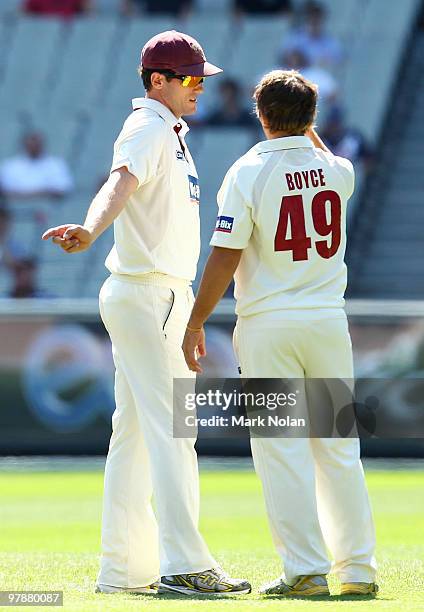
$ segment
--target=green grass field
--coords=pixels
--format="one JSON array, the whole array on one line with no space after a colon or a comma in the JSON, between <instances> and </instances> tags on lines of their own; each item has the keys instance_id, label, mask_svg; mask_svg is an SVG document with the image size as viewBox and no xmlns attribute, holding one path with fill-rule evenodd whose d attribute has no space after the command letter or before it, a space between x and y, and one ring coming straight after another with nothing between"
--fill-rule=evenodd
<instances>
[{"instance_id":1,"label":"green grass field","mask_svg":"<svg viewBox=\"0 0 424 612\"><path fill-rule=\"evenodd\" d=\"M212 599L189 599L179 596L94 595L93 591L98 565L102 485L102 472L0 473L0 590L64 590L64 610L110 610L123 611L137 609L177 611L192 609L209 611L292 610L363 610L405 612L424 610L424 471L380 471L368 470L367 477L377 527L380 595L377 600L368 601L340 598L336 595L316 601L266 599L255 594L240 598ZM201 476L202 496L202 530L213 552L226 570L236 575L250 578L255 591L261 583L277 576L280 572L280 564L273 549L267 526L259 482L252 471L203 471ZM329 584L333 593L337 593L338 585L332 577Z\"/></svg>"}]
</instances>

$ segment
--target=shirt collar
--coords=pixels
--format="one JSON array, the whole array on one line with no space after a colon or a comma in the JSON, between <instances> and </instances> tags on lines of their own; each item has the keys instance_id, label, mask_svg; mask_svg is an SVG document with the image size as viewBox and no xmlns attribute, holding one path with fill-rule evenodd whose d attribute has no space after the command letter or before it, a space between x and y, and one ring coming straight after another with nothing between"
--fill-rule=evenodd
<instances>
[{"instance_id":1,"label":"shirt collar","mask_svg":"<svg viewBox=\"0 0 424 612\"><path fill-rule=\"evenodd\" d=\"M134 98L132 101L132 105L134 110L141 108L147 108L154 111L158 114L169 124L172 129L179 123L182 127L179 133L180 137L184 137L189 130L187 123L181 118L177 119L170 109L160 102L156 100L149 98L142 97L140 98Z\"/></svg>"},{"instance_id":2,"label":"shirt collar","mask_svg":"<svg viewBox=\"0 0 424 612\"><path fill-rule=\"evenodd\" d=\"M254 147L258 153L262 153L274 151L279 150L283 150L299 148L313 148L313 144L311 140L306 136L291 136L289 137L284 137L272 139L260 142Z\"/></svg>"}]
</instances>

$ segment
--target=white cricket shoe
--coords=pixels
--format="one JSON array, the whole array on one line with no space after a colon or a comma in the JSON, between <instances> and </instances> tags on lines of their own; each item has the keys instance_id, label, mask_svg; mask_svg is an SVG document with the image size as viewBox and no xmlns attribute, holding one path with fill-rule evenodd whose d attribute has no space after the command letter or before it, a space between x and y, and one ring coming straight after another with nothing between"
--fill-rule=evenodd
<instances>
[{"instance_id":1,"label":"white cricket shoe","mask_svg":"<svg viewBox=\"0 0 424 612\"><path fill-rule=\"evenodd\" d=\"M174 592L192 596L207 595L239 595L251 593L251 586L249 582L243 579L237 579L231 578L219 567L201 572L184 574L169 576L162 576L159 586L159 594L164 593L170 593Z\"/></svg>"}]
</instances>

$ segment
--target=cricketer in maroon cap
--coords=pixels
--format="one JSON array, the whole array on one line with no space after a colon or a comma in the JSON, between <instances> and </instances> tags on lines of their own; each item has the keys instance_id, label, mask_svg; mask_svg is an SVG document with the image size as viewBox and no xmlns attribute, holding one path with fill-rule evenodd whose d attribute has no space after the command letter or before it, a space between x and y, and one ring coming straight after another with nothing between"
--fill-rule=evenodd
<instances>
[{"instance_id":1,"label":"cricketer in maroon cap","mask_svg":"<svg viewBox=\"0 0 424 612\"><path fill-rule=\"evenodd\" d=\"M190 391L194 389L194 377L186 365L181 345L194 298L191 283L195 276L200 247L200 187L196 168L185 139L189 127L181 117L196 112L197 97L203 90L203 78L222 71L207 61L199 43L187 35L172 31L156 35L143 48L139 70L147 96L133 99L133 108L115 142L110 176L92 202L83 225L67 224L50 229L43 234L69 254L84 251L114 222L114 244L105 263L111 273L100 290L100 308L102 319L111 339L116 370L115 387L116 410L112 418L113 429L105 470L102 529L102 551L96 591L100 593L134 592L139 594L178 593L195 596L250 593L252 587L248 581L228 576L213 557L199 530L199 488L195 433L187 431L183 437L174 436L174 415L184 414L174 402L183 393L174 393L174 380L188 379ZM155 500L155 513L152 507L152 494Z\"/></svg>"},{"instance_id":2,"label":"cricketer in maroon cap","mask_svg":"<svg viewBox=\"0 0 424 612\"><path fill-rule=\"evenodd\" d=\"M188 35L173 30L160 33L149 40L142 50L141 63L144 68L151 69L164 69L171 70L180 75L203 76L211 76L216 74L222 72L222 69L206 61L204 52L198 41Z\"/></svg>"},{"instance_id":3,"label":"cricketer in maroon cap","mask_svg":"<svg viewBox=\"0 0 424 612\"><path fill-rule=\"evenodd\" d=\"M201 46L193 37L173 30L157 34L147 42L142 51L139 72L146 90L146 97L154 99L162 103L172 111L176 118L196 113L197 108L197 96L203 93L203 78L220 73L222 69L208 62Z\"/></svg>"}]
</instances>

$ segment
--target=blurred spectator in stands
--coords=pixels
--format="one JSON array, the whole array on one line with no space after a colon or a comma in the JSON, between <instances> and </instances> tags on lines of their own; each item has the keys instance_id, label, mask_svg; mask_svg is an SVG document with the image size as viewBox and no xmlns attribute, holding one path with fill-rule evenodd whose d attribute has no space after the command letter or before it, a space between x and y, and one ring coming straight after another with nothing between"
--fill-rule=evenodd
<instances>
[{"instance_id":1,"label":"blurred spectator in stands","mask_svg":"<svg viewBox=\"0 0 424 612\"><path fill-rule=\"evenodd\" d=\"M292 0L233 0L233 12L236 17L239 17L244 15L277 14L286 15L292 12Z\"/></svg>"},{"instance_id":2,"label":"blurred spectator in stands","mask_svg":"<svg viewBox=\"0 0 424 612\"><path fill-rule=\"evenodd\" d=\"M0 265L10 269L16 261L24 256L24 249L11 235L11 215L9 210L4 206L0 204Z\"/></svg>"},{"instance_id":3,"label":"blurred spectator in stands","mask_svg":"<svg viewBox=\"0 0 424 612\"><path fill-rule=\"evenodd\" d=\"M24 0L23 5L23 11L28 14L35 15L56 16L64 18L69 18L86 13L90 12L93 6L93 0Z\"/></svg>"},{"instance_id":4,"label":"blurred spectator in stands","mask_svg":"<svg viewBox=\"0 0 424 612\"><path fill-rule=\"evenodd\" d=\"M244 107L241 87L235 79L229 78L221 80L219 84L219 92L218 101L219 107L206 118L206 125L237 127L246 127L253 128L260 126L255 116Z\"/></svg>"},{"instance_id":5,"label":"blurred spectator in stands","mask_svg":"<svg viewBox=\"0 0 424 612\"><path fill-rule=\"evenodd\" d=\"M279 63L279 68L290 70L297 70L305 77L317 85L319 90L319 97L325 104L335 102L338 94L338 86L336 80L329 71L322 67L311 63L308 57L301 48L293 48L283 54Z\"/></svg>"},{"instance_id":6,"label":"blurred spectator in stands","mask_svg":"<svg viewBox=\"0 0 424 612\"><path fill-rule=\"evenodd\" d=\"M43 137L39 133L32 132L25 135L22 142L24 151L20 155L4 160L0 166L0 189L6 197L21 198L27 199L36 197L55 198L60 198L68 194L73 189L73 180L66 162L61 158L45 154Z\"/></svg>"},{"instance_id":7,"label":"blurred spectator in stands","mask_svg":"<svg viewBox=\"0 0 424 612\"><path fill-rule=\"evenodd\" d=\"M8 297L15 298L31 298L54 297L46 292L38 288L36 279L37 269L37 262L33 259L28 257L16 260L11 268L12 276L13 274L12 289Z\"/></svg>"},{"instance_id":8,"label":"blurred spectator in stands","mask_svg":"<svg viewBox=\"0 0 424 612\"><path fill-rule=\"evenodd\" d=\"M187 18L192 10L193 0L122 0L121 11L124 15L131 16L144 13L155 14L169 14L175 17L183 20Z\"/></svg>"},{"instance_id":9,"label":"blurred spectator in stands","mask_svg":"<svg viewBox=\"0 0 424 612\"><path fill-rule=\"evenodd\" d=\"M320 133L322 139L335 155L347 158L353 163L358 162L362 163L365 171L369 171L373 164L374 158L373 152L363 136L359 130L348 127L345 120L345 114L341 107L335 106L327 114L326 121Z\"/></svg>"},{"instance_id":10,"label":"blurred spectator in stands","mask_svg":"<svg viewBox=\"0 0 424 612\"><path fill-rule=\"evenodd\" d=\"M343 61L343 52L340 42L325 30L325 24L327 16L326 10L321 3L314 1L310 1L305 4L301 14L301 25L286 36L279 50L279 56L283 55L295 49L301 49L306 56L311 65L315 64L330 69L337 67Z\"/></svg>"}]
</instances>

